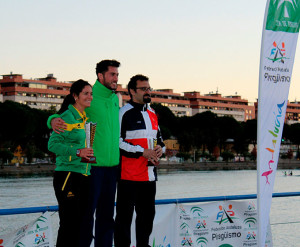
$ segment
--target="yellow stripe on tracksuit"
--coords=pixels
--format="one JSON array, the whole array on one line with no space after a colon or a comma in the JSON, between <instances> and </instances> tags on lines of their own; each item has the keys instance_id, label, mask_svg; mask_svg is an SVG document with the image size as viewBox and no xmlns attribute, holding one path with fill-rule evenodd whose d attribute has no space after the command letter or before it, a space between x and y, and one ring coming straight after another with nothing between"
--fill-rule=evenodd
<instances>
[{"instance_id":1,"label":"yellow stripe on tracksuit","mask_svg":"<svg viewBox=\"0 0 300 247\"><path fill-rule=\"evenodd\" d=\"M66 123L67 127L65 130L68 131L72 131L74 129L85 129L85 125L86 119L83 123L79 123L71 124ZM71 154L69 157L69 161L71 161Z\"/></svg>"},{"instance_id":2,"label":"yellow stripe on tracksuit","mask_svg":"<svg viewBox=\"0 0 300 247\"><path fill-rule=\"evenodd\" d=\"M71 173L70 171L67 176L63 185L62 190L63 191L65 187Z\"/></svg>"}]
</instances>

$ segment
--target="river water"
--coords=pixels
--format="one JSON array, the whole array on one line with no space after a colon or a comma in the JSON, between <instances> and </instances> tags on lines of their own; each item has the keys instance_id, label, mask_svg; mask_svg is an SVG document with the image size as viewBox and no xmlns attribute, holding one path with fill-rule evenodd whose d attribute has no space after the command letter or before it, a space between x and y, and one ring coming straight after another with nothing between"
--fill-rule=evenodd
<instances>
[{"instance_id":1,"label":"river water","mask_svg":"<svg viewBox=\"0 0 300 247\"><path fill-rule=\"evenodd\" d=\"M196 197L236 195L251 194L256 194L256 171L250 170L243 170L241 171L186 171L166 172L160 171L157 186L157 199L166 199ZM33 207L57 205L57 203L52 185L52 177L31 177L29 178L0 178L0 209L7 208ZM285 198L273 198L270 217L273 239L273 246L286 246L291 247L296 246L300 246L300 237L299 233L300 221L300 216L298 213L300 202L300 197L289 197ZM300 170L295 170L293 176L284 176L283 171L277 170L274 192L293 192L300 191ZM40 215L38 214L27 214L21 215L0 216L0 235L6 234L26 224ZM58 222L57 212L53 214L52 221L55 229L57 228ZM54 232L54 239L56 236L56 232Z\"/></svg>"}]
</instances>

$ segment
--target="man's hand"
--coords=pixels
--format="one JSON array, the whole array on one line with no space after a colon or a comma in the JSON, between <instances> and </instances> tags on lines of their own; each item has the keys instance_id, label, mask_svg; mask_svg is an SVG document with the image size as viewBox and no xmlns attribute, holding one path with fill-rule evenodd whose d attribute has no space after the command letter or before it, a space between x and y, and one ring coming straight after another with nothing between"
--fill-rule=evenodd
<instances>
[{"instance_id":1,"label":"man's hand","mask_svg":"<svg viewBox=\"0 0 300 247\"><path fill-rule=\"evenodd\" d=\"M157 154L157 158L160 158L161 157L163 153L162 148L160 145L156 145L154 149L154 150L156 153Z\"/></svg>"},{"instance_id":2,"label":"man's hand","mask_svg":"<svg viewBox=\"0 0 300 247\"><path fill-rule=\"evenodd\" d=\"M63 132L65 131L63 130L67 128L67 124L66 126L65 121L60 118L55 118L51 120L51 126L54 132L58 133L59 135L62 131Z\"/></svg>"},{"instance_id":3,"label":"man's hand","mask_svg":"<svg viewBox=\"0 0 300 247\"><path fill-rule=\"evenodd\" d=\"M143 156L144 157L149 160L149 161L155 165L158 164L158 159L156 151L151 149L144 149Z\"/></svg>"}]
</instances>

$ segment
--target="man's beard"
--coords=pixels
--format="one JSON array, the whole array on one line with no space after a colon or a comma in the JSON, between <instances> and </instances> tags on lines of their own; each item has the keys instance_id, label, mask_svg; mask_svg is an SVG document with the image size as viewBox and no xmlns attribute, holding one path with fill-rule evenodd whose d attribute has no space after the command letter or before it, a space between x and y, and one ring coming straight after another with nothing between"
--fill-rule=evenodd
<instances>
[{"instance_id":1,"label":"man's beard","mask_svg":"<svg viewBox=\"0 0 300 247\"><path fill-rule=\"evenodd\" d=\"M149 94L145 94L143 97L143 102L146 103L150 103L151 102L151 98ZM145 97L148 96L147 98Z\"/></svg>"}]
</instances>

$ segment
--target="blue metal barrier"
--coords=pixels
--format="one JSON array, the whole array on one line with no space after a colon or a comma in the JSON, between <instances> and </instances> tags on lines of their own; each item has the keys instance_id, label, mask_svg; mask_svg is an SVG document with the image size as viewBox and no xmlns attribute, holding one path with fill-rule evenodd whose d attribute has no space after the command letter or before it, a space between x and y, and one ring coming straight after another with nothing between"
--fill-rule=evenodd
<instances>
[{"instance_id":1,"label":"blue metal barrier","mask_svg":"<svg viewBox=\"0 0 300 247\"><path fill-rule=\"evenodd\" d=\"M156 200L156 205L168 204L187 203L201 202L220 201L237 200L254 199L258 198L256 194L248 194L246 195L235 195L227 196L205 197L188 198L170 199L166 199ZM8 215L23 214L34 213L50 211L58 211L58 206L43 206L41 207L34 207L20 208L4 209L0 209L0 216L3 215ZM272 197L289 197L300 196L300 192L284 192L280 193L273 193Z\"/></svg>"}]
</instances>

